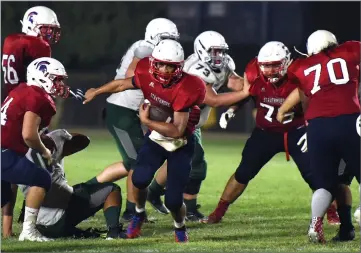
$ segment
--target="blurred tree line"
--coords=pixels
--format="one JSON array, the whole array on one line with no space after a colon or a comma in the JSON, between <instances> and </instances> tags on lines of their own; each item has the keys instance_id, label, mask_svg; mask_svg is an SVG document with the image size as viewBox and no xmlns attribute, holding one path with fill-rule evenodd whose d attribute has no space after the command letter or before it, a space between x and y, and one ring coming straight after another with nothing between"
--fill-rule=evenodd
<instances>
[{"instance_id":1,"label":"blurred tree line","mask_svg":"<svg viewBox=\"0 0 361 253\"><path fill-rule=\"evenodd\" d=\"M137 40L144 38L145 28L148 22L152 19L158 17L165 17L167 5L163 2L2 2L1 5L1 33L3 42L6 36L12 33L16 33L21 32L21 25L20 20L22 20L25 12L29 8L40 5L49 7L56 12L62 29L62 33L60 42L52 47L53 57L63 62L65 66L70 69L84 69L95 68L99 69L108 65L117 65L125 51L131 44Z\"/></svg>"}]
</instances>

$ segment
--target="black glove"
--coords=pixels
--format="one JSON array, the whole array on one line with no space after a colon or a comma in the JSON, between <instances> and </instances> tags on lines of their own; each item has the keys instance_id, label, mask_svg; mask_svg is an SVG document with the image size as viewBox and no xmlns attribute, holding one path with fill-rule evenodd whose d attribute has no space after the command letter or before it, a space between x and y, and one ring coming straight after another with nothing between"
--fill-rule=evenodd
<instances>
[{"instance_id":1,"label":"black glove","mask_svg":"<svg viewBox=\"0 0 361 253\"><path fill-rule=\"evenodd\" d=\"M77 100L81 101L81 102L85 100L85 94L84 90L77 88L79 89L71 88L69 92L70 92L70 96L76 99Z\"/></svg>"}]
</instances>

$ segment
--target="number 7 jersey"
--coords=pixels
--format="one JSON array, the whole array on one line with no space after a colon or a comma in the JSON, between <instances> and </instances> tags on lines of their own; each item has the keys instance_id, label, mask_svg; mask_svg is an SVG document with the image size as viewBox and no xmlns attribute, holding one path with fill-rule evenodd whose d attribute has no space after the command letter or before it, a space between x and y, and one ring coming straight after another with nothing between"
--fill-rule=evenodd
<instances>
[{"instance_id":1,"label":"number 7 jersey","mask_svg":"<svg viewBox=\"0 0 361 253\"><path fill-rule=\"evenodd\" d=\"M301 103L294 107L291 113L286 119L285 123L279 123L276 118L277 113L279 108L292 91L297 88L296 83L290 81L287 75L279 81L278 86L268 82L266 82L258 67L257 59L253 59L246 67L245 72L250 85L250 95L255 99L257 111L256 120L256 127L260 128L267 131L278 132L285 132L304 126L305 122Z\"/></svg>"},{"instance_id":2,"label":"number 7 jersey","mask_svg":"<svg viewBox=\"0 0 361 253\"><path fill-rule=\"evenodd\" d=\"M299 87L309 98L309 102L308 107L305 113L305 117L307 120L320 117L334 117L346 114L360 113L360 104L358 98L358 89L360 78L360 42L356 41L348 41L326 52L322 52L304 59L297 59L288 69L288 74L292 80L298 83Z\"/></svg>"}]
</instances>

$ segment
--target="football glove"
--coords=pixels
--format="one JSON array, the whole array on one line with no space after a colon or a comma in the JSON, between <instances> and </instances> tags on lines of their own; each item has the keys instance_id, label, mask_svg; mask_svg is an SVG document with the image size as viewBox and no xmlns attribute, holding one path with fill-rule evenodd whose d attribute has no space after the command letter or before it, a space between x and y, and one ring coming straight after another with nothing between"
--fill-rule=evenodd
<instances>
[{"instance_id":1,"label":"football glove","mask_svg":"<svg viewBox=\"0 0 361 253\"><path fill-rule=\"evenodd\" d=\"M79 89L71 88L69 92L71 96L72 97L79 101L81 101L81 102L85 100L85 92L81 89Z\"/></svg>"},{"instance_id":2,"label":"football glove","mask_svg":"<svg viewBox=\"0 0 361 253\"><path fill-rule=\"evenodd\" d=\"M229 108L226 112L222 113L219 123L219 124L222 129L226 129L228 123L235 115L234 110L233 108Z\"/></svg>"},{"instance_id":3,"label":"football glove","mask_svg":"<svg viewBox=\"0 0 361 253\"><path fill-rule=\"evenodd\" d=\"M301 148L301 152L305 153L305 151L306 153L308 149L307 148L307 133L305 133L299 140L297 144L298 146L302 145Z\"/></svg>"}]
</instances>

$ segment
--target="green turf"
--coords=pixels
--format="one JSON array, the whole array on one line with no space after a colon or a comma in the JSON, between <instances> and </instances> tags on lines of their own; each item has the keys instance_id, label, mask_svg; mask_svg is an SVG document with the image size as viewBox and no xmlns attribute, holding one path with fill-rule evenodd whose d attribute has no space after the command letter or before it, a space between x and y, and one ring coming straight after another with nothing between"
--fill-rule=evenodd
<instances>
[{"instance_id":1,"label":"green turf","mask_svg":"<svg viewBox=\"0 0 361 253\"><path fill-rule=\"evenodd\" d=\"M16 238L2 240L2 251L50 252L55 251L67 252L71 251L98 252L115 252L119 251L130 252L212 252L244 251L249 252L360 252L360 236L358 232L354 242L340 243L328 243L324 246L308 243L307 232L310 215L310 203L311 193L302 179L294 163L286 161L283 153L276 156L260 173L250 184L243 196L231 206L222 223L214 225L209 225L194 223L186 223L189 229L190 243L184 245L174 244L173 225L170 215L164 216L157 213L147 204L148 215L157 218L157 223L144 225L143 237L132 240L126 240L106 241L102 239L74 240L59 240L49 243L18 242ZM202 187L199 202L202 206L201 211L208 215L214 209L229 177L234 171L240 161L244 140L237 138L211 137L205 134L204 145L208 162L208 176ZM66 174L70 184L78 183L89 179L101 171L106 165L120 159L116 149L108 134L89 132L92 142L88 149L66 159ZM101 211L96 216L82 223L80 227L84 228L95 226L104 229L106 225ZM358 204L359 195L357 185L354 181L352 185L353 201L353 212ZM331 239L336 233L337 227L325 224L326 239ZM17 218L22 197L18 197L15 214ZM16 233L20 233L20 227L16 223L15 228ZM124 181L118 183L124 189ZM357 232L360 227L355 224Z\"/></svg>"}]
</instances>

